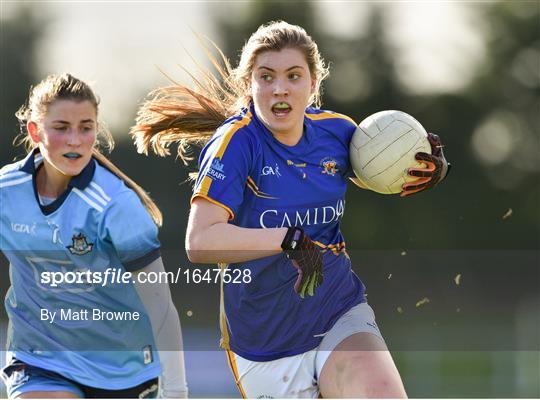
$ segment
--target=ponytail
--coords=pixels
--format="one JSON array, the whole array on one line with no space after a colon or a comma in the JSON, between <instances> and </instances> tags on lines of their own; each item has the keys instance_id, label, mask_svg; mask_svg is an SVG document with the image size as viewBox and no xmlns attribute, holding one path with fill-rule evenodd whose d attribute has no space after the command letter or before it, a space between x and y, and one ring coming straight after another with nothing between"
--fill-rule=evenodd
<instances>
[{"instance_id":1,"label":"ponytail","mask_svg":"<svg viewBox=\"0 0 540 400\"><path fill-rule=\"evenodd\" d=\"M312 78L316 83L314 92L310 101L316 108L321 106L321 83L328 75L328 70L316 44L303 28L279 20L265 25L261 25L256 32L252 34L242 50L240 61L237 67L233 69L221 50L211 41L198 38L217 74L216 75L198 65L198 69L203 77L199 80L187 71L195 85L194 90L173 81L173 85L158 89L150 93L147 100L140 106L135 124L130 131L139 153L148 154L149 149L160 156L170 155L169 146L174 143L178 144L178 155L186 165L190 159L190 146L203 144L207 142L218 127L228 118L240 112L242 108L248 107L251 101L251 76L256 57L264 51L277 51L287 48L299 49L304 55ZM213 51L217 51L220 56L214 56Z\"/></svg>"},{"instance_id":2,"label":"ponytail","mask_svg":"<svg viewBox=\"0 0 540 400\"><path fill-rule=\"evenodd\" d=\"M185 164L193 158L190 154L190 145L202 145L208 141L217 128L227 119L228 113L220 103L203 94L179 84L178 85L161 88L150 93L149 98L139 109L135 125L130 129L130 133L133 137L138 152L147 155L149 150L160 156L166 156L170 154L169 147L172 143L178 143L178 155Z\"/></svg>"},{"instance_id":3,"label":"ponytail","mask_svg":"<svg viewBox=\"0 0 540 400\"><path fill-rule=\"evenodd\" d=\"M161 227L163 222L162 213L146 191L117 167L96 148L93 148L93 158L102 166L118 177L120 179L131 189L136 193L154 222L159 227Z\"/></svg>"},{"instance_id":4,"label":"ponytail","mask_svg":"<svg viewBox=\"0 0 540 400\"><path fill-rule=\"evenodd\" d=\"M219 126L228 118L238 113L245 104L239 102L241 88L233 83L232 70L229 62L216 44L210 42L214 49L219 53L219 58L213 55L210 48L200 41L211 63L218 72L218 77L210 71L198 65L198 69L203 78L198 79L187 71L196 88L190 88L169 78L175 84L152 91L139 109L135 124L130 130L138 152L147 155L149 150L160 156L170 155L169 146L174 143L178 144L177 153L179 158L186 164L193 159L190 148L194 145L203 145L208 141Z\"/></svg>"}]
</instances>

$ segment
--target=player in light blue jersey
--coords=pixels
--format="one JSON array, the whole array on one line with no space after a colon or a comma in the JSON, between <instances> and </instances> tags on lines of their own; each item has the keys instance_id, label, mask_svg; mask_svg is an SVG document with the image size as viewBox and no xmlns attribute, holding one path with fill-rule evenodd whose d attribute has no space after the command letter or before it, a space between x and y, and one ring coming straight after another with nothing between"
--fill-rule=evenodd
<instances>
[{"instance_id":1,"label":"player in light blue jersey","mask_svg":"<svg viewBox=\"0 0 540 400\"><path fill-rule=\"evenodd\" d=\"M259 28L245 44L238 67L231 71L227 63L221 72L224 84L206 73L206 86L199 82L198 91L190 91L182 85L161 89L139 111L138 124L131 129L140 151L145 152L150 148L163 156L171 142L179 142L180 155L187 159L186 148L197 140L207 142L199 158L199 172L195 185L186 238L186 248L191 261L199 263L227 263L231 278L222 280L222 345L226 348L228 360L241 394L248 398L334 397L381 397L398 398L406 396L401 379L375 321L374 314L366 301L364 285L352 270L339 224L344 214L346 183L353 176L349 160L349 144L357 125L345 115L319 109L321 83L328 73L316 45L302 28L283 22L275 22ZM428 167L408 172L422 179L405 186L403 196L435 186L446 175L447 164L439 147L434 147L434 154L419 154ZM244 278L233 281L236 275Z\"/></svg>"},{"instance_id":2,"label":"player in light blue jersey","mask_svg":"<svg viewBox=\"0 0 540 400\"><path fill-rule=\"evenodd\" d=\"M16 113L21 123L22 142L28 146L26 159L4 166L0 171L0 248L9 261L11 286L4 302L10 322L8 338L8 360L2 374L10 398L66 398L89 397L114 398L157 397L159 390L165 397L187 397L179 318L167 285L144 285L143 274L164 272L156 230L162 218L158 208L144 191L102 155L96 148L97 132L104 133L97 121L98 101L89 85L68 74L50 75L31 90L28 103Z\"/></svg>"}]
</instances>

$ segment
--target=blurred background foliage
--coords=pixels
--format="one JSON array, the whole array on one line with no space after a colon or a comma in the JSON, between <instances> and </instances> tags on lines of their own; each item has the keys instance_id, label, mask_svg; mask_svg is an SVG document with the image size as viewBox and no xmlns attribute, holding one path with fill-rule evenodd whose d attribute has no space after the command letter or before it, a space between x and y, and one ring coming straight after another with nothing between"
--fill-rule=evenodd
<instances>
[{"instance_id":1,"label":"blurred background foliage","mask_svg":"<svg viewBox=\"0 0 540 400\"><path fill-rule=\"evenodd\" d=\"M334 35L327 25L323 29L312 2L254 1L242 3L239 18L230 18L230 13L239 13L239 3L204 4L217 32L216 41L235 65L244 42L261 23L281 19L303 26L313 36L331 67L331 75L324 87L323 107L351 116L358 122L376 111L398 108L414 116L430 131L438 133L444 141L446 158L454 165L448 179L435 190L405 199L394 196L384 196L353 188L349 189L343 227L355 269L368 287L368 294L390 346L395 343L396 357L411 397L539 397L539 331L540 155L540 9L539 1L485 3L472 12L484 39L485 52L469 83L456 92L417 93L400 79L399 54L388 40L389 25L385 18L385 7L370 1L362 35ZM185 169L179 161L137 155L126 133L133 122L138 100L134 98L132 111L126 112L123 127L116 132L117 146L110 158L151 193L164 213L165 223L160 233L167 267L172 270L188 265L183 249L191 186L185 181L194 164ZM51 21L33 12L31 2L1 20L0 105L0 158L2 165L23 156L22 149L14 149L10 144L18 129L14 113L27 97L28 88L43 78L36 66L36 56L40 51L40 35ZM186 329L217 329L218 287L184 286L172 290ZM431 301L419 308L415 303L425 296ZM5 292L8 286L7 270L0 285ZM224 390L213 394L225 396L231 393ZM454 279L459 273L462 280L459 286Z\"/></svg>"}]
</instances>

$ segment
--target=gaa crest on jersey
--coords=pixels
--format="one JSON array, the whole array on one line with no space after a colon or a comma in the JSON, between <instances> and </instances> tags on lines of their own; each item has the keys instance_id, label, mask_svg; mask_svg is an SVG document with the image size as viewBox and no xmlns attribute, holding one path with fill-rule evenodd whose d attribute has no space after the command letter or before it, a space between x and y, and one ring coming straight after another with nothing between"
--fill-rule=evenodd
<instances>
[{"instance_id":1,"label":"gaa crest on jersey","mask_svg":"<svg viewBox=\"0 0 540 400\"><path fill-rule=\"evenodd\" d=\"M83 255L89 253L93 248L94 244L88 242L86 236L82 232L77 235L72 235L72 245L66 246L71 253L77 255Z\"/></svg>"},{"instance_id":2,"label":"gaa crest on jersey","mask_svg":"<svg viewBox=\"0 0 540 400\"><path fill-rule=\"evenodd\" d=\"M327 158L322 159L320 165L322 169L321 173L324 174L328 175L333 176L338 172L339 172L339 166L337 162L334 158L329 157L325 157Z\"/></svg>"}]
</instances>

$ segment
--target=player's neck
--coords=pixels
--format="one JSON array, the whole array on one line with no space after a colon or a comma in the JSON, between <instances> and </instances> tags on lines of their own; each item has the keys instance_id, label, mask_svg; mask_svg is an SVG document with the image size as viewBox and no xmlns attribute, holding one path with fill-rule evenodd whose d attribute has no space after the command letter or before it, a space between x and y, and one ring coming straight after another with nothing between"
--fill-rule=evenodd
<instances>
[{"instance_id":1,"label":"player's neck","mask_svg":"<svg viewBox=\"0 0 540 400\"><path fill-rule=\"evenodd\" d=\"M43 166L38 170L36 178L37 190L40 196L52 198L57 198L66 190L71 177L63 174L53 166L49 164L44 160Z\"/></svg>"},{"instance_id":2,"label":"player's neck","mask_svg":"<svg viewBox=\"0 0 540 400\"><path fill-rule=\"evenodd\" d=\"M272 134L279 142L288 146L293 146L297 145L300 141L303 135L304 128L303 121L300 125L293 128L293 129L285 131L273 132L272 130Z\"/></svg>"}]
</instances>

